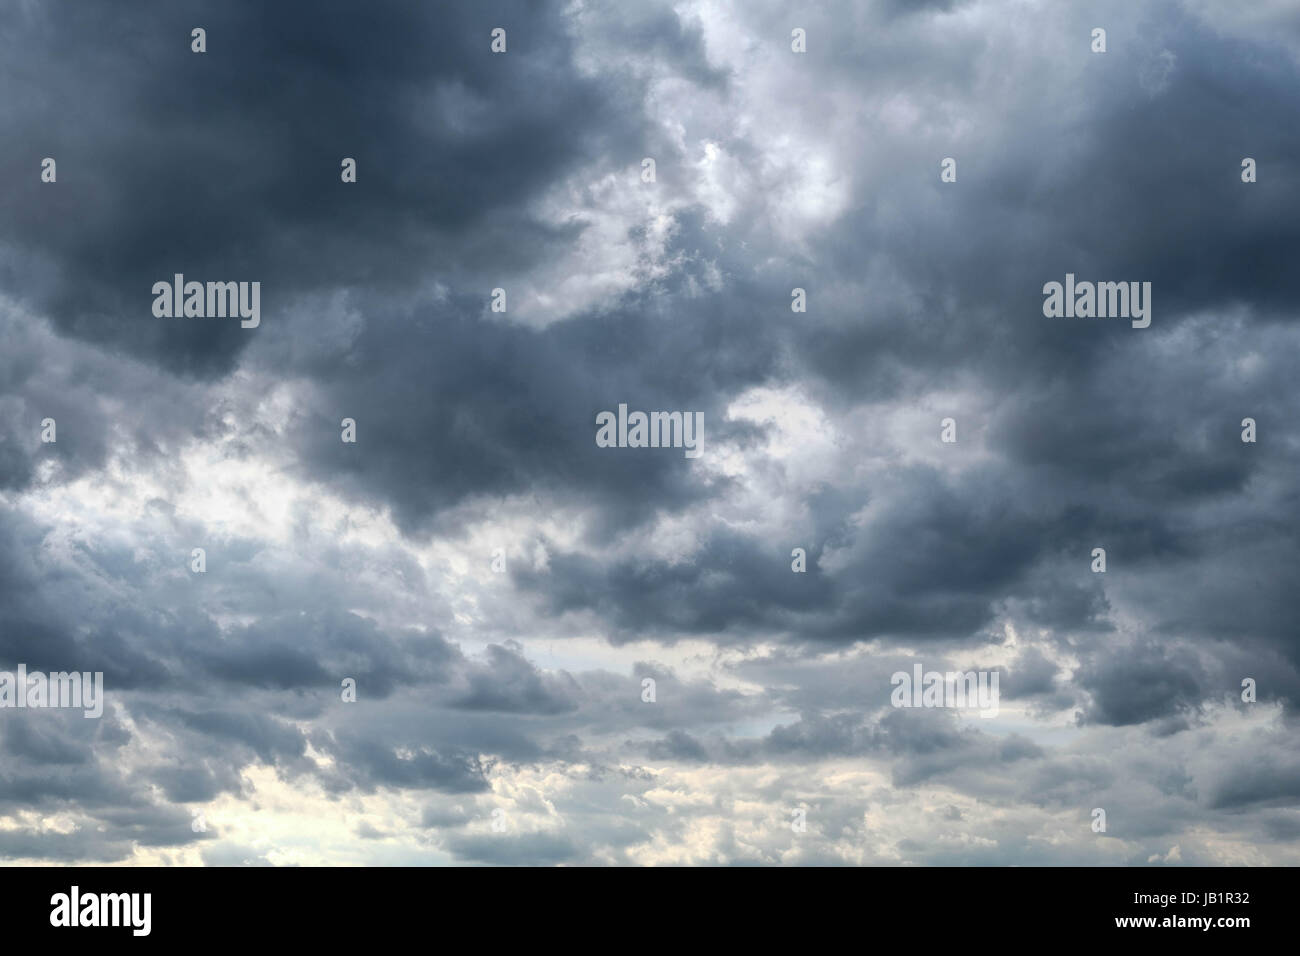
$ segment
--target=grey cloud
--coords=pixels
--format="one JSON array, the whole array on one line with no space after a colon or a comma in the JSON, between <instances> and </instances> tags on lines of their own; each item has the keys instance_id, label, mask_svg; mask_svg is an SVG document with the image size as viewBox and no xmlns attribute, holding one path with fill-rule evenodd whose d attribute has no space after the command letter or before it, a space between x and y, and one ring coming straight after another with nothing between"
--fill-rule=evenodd
<instances>
[{"instance_id":1,"label":"grey cloud","mask_svg":"<svg viewBox=\"0 0 1300 956\"><path fill-rule=\"evenodd\" d=\"M340 809L360 795L389 811L381 825L341 822L367 853L478 863L1117 863L1216 864L1245 847L1271 862L1295 862L1295 706L1300 701L1294 407L1297 359L1297 63L1286 34L1191 4L1104 4L1096 10L940 1L826 5L806 11L809 53L789 53L790 12L778 3L577 9L527 3L254 5L145 4L124 13L55 2L0 12L0 174L0 333L0 666L104 671L106 716L9 713L0 736L0 808L75 819L75 835L24 824L0 831L6 860L122 862L145 852L234 866L280 859L269 847L190 830L191 804L258 800L249 770L273 769L277 786ZM1004 718L975 726L949 713L887 707L892 669L1003 660ZM263 326L152 317L150 285L173 275L263 281ZM621 404L704 412L706 461L663 450L595 448L594 415ZM1153 282L1153 326L1043 317L1041 286L1065 275ZM733 414L755 392L802 395L835 430L781 454L781 424ZM482 587L467 549L515 530L548 555ZM802 800L822 818L796 846L779 809ZM507 835L480 831L490 799L511 807L521 826ZM1087 52L1092 17L1105 15L1112 41L1105 58ZM1087 829L1090 807L1106 806L1117 842ZM554 315L528 314L523 286L555 305ZM951 413L961 441L940 448L936 426ZM495 286L510 288L510 313L486 311ZM489 29L507 27L510 53L489 53ZM579 661L543 667L540 641ZM189 575L185 556L201 544L210 570ZM958 158L958 183L937 181L942 156ZM192 25L207 27L209 53L189 52ZM358 183L339 183L341 157L358 158ZM58 184L38 182L44 155L59 160ZM792 286L809 290L809 312L788 311ZM790 573L791 547L808 548L808 573ZM645 155L659 160L655 185L636 179ZM39 443L44 416L58 419L58 444ZM338 441L342 417L358 421L357 445ZM1244 155L1259 160L1259 182L1239 181ZM1091 548L1107 548L1107 573L1090 572ZM1258 420L1259 442L1239 441L1245 416ZM1239 700L1246 676L1258 679L1258 703ZM339 699L342 678L358 680L356 704ZM640 701L641 678L657 680L656 703Z\"/></svg>"}]
</instances>

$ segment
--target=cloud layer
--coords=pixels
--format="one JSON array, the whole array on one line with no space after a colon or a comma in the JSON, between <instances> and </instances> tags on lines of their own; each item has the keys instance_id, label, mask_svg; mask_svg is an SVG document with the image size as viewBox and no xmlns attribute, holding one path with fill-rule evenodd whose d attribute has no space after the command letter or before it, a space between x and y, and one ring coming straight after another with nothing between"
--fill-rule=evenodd
<instances>
[{"instance_id":1,"label":"cloud layer","mask_svg":"<svg viewBox=\"0 0 1300 956\"><path fill-rule=\"evenodd\" d=\"M1300 861L1300 694L1297 382L1300 221L1300 25L1279 4L1233 13L1205 3L832 3L810 6L705 1L618 9L599 4L140 3L110 13L68 3L10 4L0 19L0 277L0 669L103 671L109 705L98 721L73 710L0 710L0 857L12 861L214 864L1294 864ZM1065 277L1153 283L1153 324L1043 317L1041 286ZM150 287L179 273L196 280L261 282L262 322L152 316ZM891 706L891 674L924 669L998 671L1000 714ZM703 412L704 452L595 446L595 415L618 408Z\"/></svg>"}]
</instances>

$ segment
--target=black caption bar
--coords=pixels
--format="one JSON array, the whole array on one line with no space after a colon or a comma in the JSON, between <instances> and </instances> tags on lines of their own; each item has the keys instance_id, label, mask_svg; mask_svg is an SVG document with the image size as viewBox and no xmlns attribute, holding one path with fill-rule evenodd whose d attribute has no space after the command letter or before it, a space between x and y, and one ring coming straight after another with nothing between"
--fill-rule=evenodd
<instances>
[{"instance_id":1,"label":"black caption bar","mask_svg":"<svg viewBox=\"0 0 1300 956\"><path fill-rule=\"evenodd\" d=\"M254 933L259 941L326 944L369 943L392 933L474 931L536 947L547 938L577 934L591 942L735 943L749 939L769 947L781 938L806 945L832 932L853 938L981 943L992 940L1111 939L1184 945L1197 940L1218 946L1273 938L1288 929L1295 872L1290 869L1137 869L1099 868L952 869L681 869L633 870L558 869L544 873L522 869L172 869L13 868L0 870L6 939L77 936L80 944L99 938L132 945L163 943L246 943Z\"/></svg>"}]
</instances>

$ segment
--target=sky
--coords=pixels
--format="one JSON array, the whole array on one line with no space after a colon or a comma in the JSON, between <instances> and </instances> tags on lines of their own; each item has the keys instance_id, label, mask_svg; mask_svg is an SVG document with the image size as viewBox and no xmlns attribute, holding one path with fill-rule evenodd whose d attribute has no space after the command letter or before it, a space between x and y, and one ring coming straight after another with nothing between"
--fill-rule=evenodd
<instances>
[{"instance_id":1,"label":"sky","mask_svg":"<svg viewBox=\"0 0 1300 956\"><path fill-rule=\"evenodd\" d=\"M104 712L0 705L0 860L13 865L1300 865L1300 438L1294 413L1300 389L1300 8L1293 3L920 0L553 2L13 2L0 11L0 671L103 673ZM698 458L678 448L601 447L596 417L620 407L703 416ZM1046 316L1044 285L1077 281L1150 283L1150 321ZM998 675L998 709L896 706L894 674L922 670ZM155 282L259 282L261 318L156 315Z\"/></svg>"}]
</instances>

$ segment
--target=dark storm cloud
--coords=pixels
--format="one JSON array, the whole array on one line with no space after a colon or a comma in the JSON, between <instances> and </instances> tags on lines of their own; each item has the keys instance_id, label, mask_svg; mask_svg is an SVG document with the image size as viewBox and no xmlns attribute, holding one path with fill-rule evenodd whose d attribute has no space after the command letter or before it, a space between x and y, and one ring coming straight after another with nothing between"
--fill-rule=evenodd
<instances>
[{"instance_id":1,"label":"dark storm cloud","mask_svg":"<svg viewBox=\"0 0 1300 956\"><path fill-rule=\"evenodd\" d=\"M0 200L5 284L67 331L198 374L222 372L254 338L228 320L156 320L151 312L153 282L180 272L195 280L261 280L264 316L277 315L300 294L325 286L407 288L427 280L429 263L449 269L461 255L467 231L510 237L514 257L527 261L550 236L513 210L573 163L633 135L611 93L573 71L570 40L559 7L522 3L422 5L330 1L306 8L252 3L135 3L129 14L68 3L10 6L0 24L4 86L13 92L0 112L0 171L14 186ZM58 184L42 184L37 173L45 155L58 160ZM507 28L509 53L494 57L489 48L491 29ZM346 187L339 180L344 156L358 160L358 182ZM207 53L190 52L190 30L207 29Z\"/></svg>"},{"instance_id":2,"label":"dark storm cloud","mask_svg":"<svg viewBox=\"0 0 1300 956\"><path fill-rule=\"evenodd\" d=\"M1300 767L1291 756L1284 756L1281 761L1238 760L1225 767L1222 778L1209 796L1209 805L1214 808L1243 809L1250 805L1293 806L1300 800Z\"/></svg>"},{"instance_id":3,"label":"dark storm cloud","mask_svg":"<svg viewBox=\"0 0 1300 956\"><path fill-rule=\"evenodd\" d=\"M376 785L407 787L432 787L451 792L472 792L488 789L483 766L477 755L459 751L441 752L424 747L410 752L398 752L389 738L370 738L345 733L339 740L339 755L350 774L354 774L364 790L371 790Z\"/></svg>"},{"instance_id":4,"label":"dark storm cloud","mask_svg":"<svg viewBox=\"0 0 1300 956\"><path fill-rule=\"evenodd\" d=\"M271 617L227 635L219 643L195 648L196 664L213 678L246 687L265 687L281 689L338 688L342 674L354 678L374 698L385 698L400 685L444 682L451 667L465 666L461 653L436 634L390 635L356 615L333 609Z\"/></svg>"},{"instance_id":5,"label":"dark storm cloud","mask_svg":"<svg viewBox=\"0 0 1300 956\"><path fill-rule=\"evenodd\" d=\"M660 633L750 634L755 626L792 630L799 637L847 642L878 636L954 637L976 633L992 621L998 602L1017 595L1036 603L1032 610L1079 627L1093 626L1103 604L1092 583L1078 576L1044 592L1044 582L1031 576L1036 562L1051 559L1070 541L1087 540L1089 517L1085 512L1031 514L1002 470L982 469L956 482L928 468L915 467L878 492L890 506L869 530L827 526L823 540L809 543L808 572L791 574L790 541L776 544L725 531L711 535L691 561L672 563L635 558L613 563L562 553L552 557L547 572L516 571L515 583L536 591L552 614L589 607L617 626L613 638L633 638L650 629ZM853 556L832 574L817 567L822 548L828 543L850 546ZM838 512L819 516L840 523L848 516Z\"/></svg>"},{"instance_id":6,"label":"dark storm cloud","mask_svg":"<svg viewBox=\"0 0 1300 956\"><path fill-rule=\"evenodd\" d=\"M1240 419L1285 403L1299 351L1293 334L1268 325L1294 297L1294 277L1277 252L1295 245L1294 135L1281 117L1293 107L1296 65L1277 49L1260 58L1243 45L1222 43L1208 28L1173 13L1090 80L1087 114L1067 116L1025 93L1023 127L991 155L952 149L975 167L956 184L896 182L915 199L909 224L859 208L828 235L817 289L881 255L911 280L919 306L850 319L835 303L801 316L793 353L827 381L820 397L835 401L904 391L898 368L936 372L943 367L1006 399L990 424L989 439L1007 461L949 486L920 472L905 504L915 518L891 518L884 542L846 576L843 614L799 621L799 632L852 638L885 633L980 632L1001 598L1018 597L1030 618L1062 629L1105 628L1106 601L1098 583L1045 571L1042 560L1103 543L1130 568L1180 561L1198 578L1214 580L1231 531L1198 529L1176 505L1238 507L1252 478L1295 468L1295 445L1282 439L1258 449L1239 440ZM546 579L523 577L557 612L586 604L625 626L714 634L762 621L772 629L790 626L793 584L767 542L754 541L742 563L707 543L697 565L657 567L642 560L614 570L562 556ZM1150 331L1042 318L1040 285L1070 270L1083 276L1151 278L1159 317ZM1272 560L1256 559L1266 593L1234 615L1235 628L1281 640L1294 611L1294 589L1273 590ZM1216 142L1249 144L1276 168L1267 197L1240 182L1239 154L1196 149L1183 130L1217 129ZM1267 526L1276 551L1294 554L1294 536L1276 527L1273 517L1290 499L1261 501L1228 521ZM1140 86L1138 68L1164 44L1180 53L1167 87L1157 94ZM1242 308L1252 317L1195 326L1187 343L1167 338L1193 312ZM1169 627L1220 617L1228 605L1217 596ZM1223 373L1226 365L1262 354L1262 369L1247 380ZM802 595L835 606L828 584L811 574ZM1134 209L1134 182L1148 210L1177 210L1178 221ZM1269 116L1263 144L1253 123ZM1005 510L986 511L990 496Z\"/></svg>"},{"instance_id":7,"label":"dark storm cloud","mask_svg":"<svg viewBox=\"0 0 1300 956\"><path fill-rule=\"evenodd\" d=\"M531 491L598 505L596 531L644 522L659 509L677 509L710 493L722 493L726 484L696 477L681 451L665 449L602 449L595 446L596 414L625 403L631 408L703 411L705 446L746 429L724 421L716 385L756 376L759 361L745 354L712 357L694 340L710 335L704 315L693 316L670 333L623 313L588 316L540 331L468 318L485 300L446 308L424 307L413 316L377 307L348 351L314 363L308 371L321 391L292 429L304 476L327 481L352 497L389 503L402 529L415 533L431 517L463 501ZM340 421L347 416L357 421L357 444L340 442Z\"/></svg>"},{"instance_id":8,"label":"dark storm cloud","mask_svg":"<svg viewBox=\"0 0 1300 956\"><path fill-rule=\"evenodd\" d=\"M13 669L19 662L27 664L31 671L103 671L107 686L130 687L165 678L167 671L151 650L131 643L99 616L86 613L88 608L59 602L50 588L66 576L57 569L47 574L40 562L45 531L13 512L7 511L0 515L0 601L6 625L0 633L0 668ZM84 625L91 619L90 633Z\"/></svg>"},{"instance_id":9,"label":"dark storm cloud","mask_svg":"<svg viewBox=\"0 0 1300 956\"><path fill-rule=\"evenodd\" d=\"M771 762L800 764L808 760L872 757L892 763L896 782L907 787L934 777L960 776L978 770L991 772L1014 762L1044 758L1046 752L1031 740L1015 733L1001 738L959 725L950 711L925 709L905 710L867 706L854 713L835 713L811 708L792 722L779 724L762 737L731 736L720 733L697 736L678 729L634 749L655 761L667 760L740 766Z\"/></svg>"},{"instance_id":10,"label":"dark storm cloud","mask_svg":"<svg viewBox=\"0 0 1300 956\"><path fill-rule=\"evenodd\" d=\"M0 517L0 567L7 571L0 583L6 626L0 634L0 667L12 668L21 661L34 671L103 671L105 684L114 693L135 689L192 692L197 688L215 688L336 691L343 675L359 680L373 698L384 698L398 686L445 681L450 668L466 666L461 653L436 634L405 635L385 633L368 621L324 600L281 614L268 613L254 624L222 630L211 617L226 604L247 613L245 580L257 573L235 567L225 582L225 571L214 567L210 586L179 587L151 561L91 541L69 561L54 560L42 551L43 530L25 520ZM176 556L176 575L186 574L183 551Z\"/></svg>"},{"instance_id":11,"label":"dark storm cloud","mask_svg":"<svg viewBox=\"0 0 1300 956\"><path fill-rule=\"evenodd\" d=\"M1201 701L1206 678L1200 665L1194 658L1153 642L1145 642L1131 649L1113 649L1106 656L1083 667L1076 675L1077 683L1092 694L1093 702L1084 715L1086 719L1113 725L1133 724L1193 708Z\"/></svg>"},{"instance_id":12,"label":"dark storm cloud","mask_svg":"<svg viewBox=\"0 0 1300 956\"><path fill-rule=\"evenodd\" d=\"M13 831L0 831L0 859L35 859L67 864L73 864L79 861L118 862L128 859L133 851L132 842L127 838L107 839L92 836L89 840L81 833Z\"/></svg>"},{"instance_id":13,"label":"dark storm cloud","mask_svg":"<svg viewBox=\"0 0 1300 956\"><path fill-rule=\"evenodd\" d=\"M698 26L685 22L676 10L648 5L634 8L603 8L598 6L583 11L584 16L596 18L602 36L607 42L632 51L654 66L669 74L679 76L704 89L725 87L729 77L726 71L710 66L704 46L704 41Z\"/></svg>"},{"instance_id":14,"label":"dark storm cloud","mask_svg":"<svg viewBox=\"0 0 1300 956\"><path fill-rule=\"evenodd\" d=\"M7 302L0 306L0 334L7 345L0 359L0 378L4 394L0 402L0 489L20 491L32 486L44 468L52 470L38 479L43 483L57 484L82 478L118 454L139 461L166 461L179 445L196 437L211 438L222 432L217 416L222 406L194 387L119 355L103 352L71 338L60 337ZM41 441L45 419L53 419L55 444ZM11 294L18 290L10 287L1 291ZM148 415L136 412L148 408Z\"/></svg>"},{"instance_id":15,"label":"dark storm cloud","mask_svg":"<svg viewBox=\"0 0 1300 956\"><path fill-rule=\"evenodd\" d=\"M71 739L52 732L50 728L23 721L7 721L3 729L5 751L12 756L48 764L84 764L90 762L92 741Z\"/></svg>"},{"instance_id":16,"label":"dark storm cloud","mask_svg":"<svg viewBox=\"0 0 1300 956\"><path fill-rule=\"evenodd\" d=\"M547 572L534 572L523 568L513 573L517 585L538 592L551 612L558 614L580 608L591 608L619 629L612 638L635 639L649 630L718 633L732 627L773 622L783 610L817 610L824 606L831 590L822 578L813 575L810 587L790 572L788 552L734 535L720 534L710 539L694 561L675 565L631 559L611 565L599 559L563 554L551 558Z\"/></svg>"},{"instance_id":17,"label":"dark storm cloud","mask_svg":"<svg viewBox=\"0 0 1300 956\"><path fill-rule=\"evenodd\" d=\"M106 708L103 719L86 720L79 711L3 711L3 768L0 772L0 806L6 814L38 812L44 815L62 814L78 823L75 832L64 833L21 816L14 828L6 829L0 847L0 858L41 859L68 863L78 859L109 863L130 858L134 846L176 847L204 837L191 831L189 814L183 808L170 805L122 767L123 749L132 736L117 718L115 711Z\"/></svg>"},{"instance_id":18,"label":"dark storm cloud","mask_svg":"<svg viewBox=\"0 0 1300 956\"><path fill-rule=\"evenodd\" d=\"M709 754L705 747L690 734L680 730L674 730L663 739L652 743L647 749L648 755L653 759L662 760L666 759L692 761L709 761Z\"/></svg>"},{"instance_id":19,"label":"dark storm cloud","mask_svg":"<svg viewBox=\"0 0 1300 956\"><path fill-rule=\"evenodd\" d=\"M572 696L578 686L569 675L544 675L519 654L506 647L493 645L488 648L488 656L484 665L472 665L468 675L468 690L454 702L453 706L473 711L478 710L551 714L574 710L577 705Z\"/></svg>"},{"instance_id":20,"label":"dark storm cloud","mask_svg":"<svg viewBox=\"0 0 1300 956\"><path fill-rule=\"evenodd\" d=\"M852 274L853 265L882 257L908 278L916 307L905 310L868 301L868 321L824 308L807 317L818 331L803 338L812 370L835 381L841 399L888 381L893 362L933 372L943 368L987 375L1000 387L1026 380L1044 385L1088 376L1119 349L1144 351L1154 345L1118 321L1046 320L1041 313L1043 284L1073 271L1080 279L1139 278L1154 283L1153 339L1192 313L1248 305L1264 320L1286 317L1300 289L1285 252L1298 242L1300 137L1285 117L1295 107L1297 66L1281 48L1264 50L1225 40L1166 4L1159 12L1139 11L1144 29L1103 56L1089 53L1080 41L1062 78L1082 69L1082 88L1016 86L1016 119L997 140L956 137L902 143L889 194L868 197L818 244L830 276ZM1167 47L1178 55L1166 89L1154 96L1139 84L1140 67ZM1272 175L1247 186L1240 181L1240 160L1248 155L1268 164ZM958 183L940 184L936 171L942 155L959 159ZM1073 12L1059 29L1086 38L1091 27L1084 14ZM1057 97L1069 96L1079 110L1057 109Z\"/></svg>"},{"instance_id":21,"label":"dark storm cloud","mask_svg":"<svg viewBox=\"0 0 1300 956\"><path fill-rule=\"evenodd\" d=\"M888 257L940 314L880 316L863 324L816 308L793 338L787 324L753 319L786 294L778 280L756 287L723 228L699 225L682 212L674 252L721 245L728 293L702 302L684 302L677 284L661 290L677 301L679 320L659 353L641 302L632 300L574 327L542 332L493 327L465 318L482 310L483 287L451 300L451 308L413 323L401 308L372 317L347 359L302 370L325 385L325 401L296 428L310 472L392 503L405 527L464 498L532 487L574 489L616 512L676 507L708 490L689 486L663 455L593 455L593 414L626 397L636 404L638 387L600 387L600 378L625 383L652 376L669 388L643 388L646 404L707 406L716 429L720 398L777 374L775 354L792 345L810 370L847 386L818 356L830 355L858 380L889 381L852 365L857 360L925 368L956 362L967 372L1086 375L1115 328L1090 335L1038 315L1041 282L1071 269L1085 274L1103 247L1119 267L1156 277L1161 315L1172 324L1186 307L1285 300L1289 272L1258 241L1288 228L1296 202L1281 168L1244 193L1235 170L1208 166L1203 150L1135 148L1131 140L1179 144L1178 130L1223 125L1227 140L1241 140L1254 121L1286 110L1288 64L1279 53L1262 62L1245 48L1229 47L1232 61L1207 77L1196 52L1215 42L1206 29L1172 13L1140 47L1112 51L1115 68L1092 77L1086 127L1075 128L1045 101L1026 100L1025 128L944 195L952 209L920 216L900 235L892 217L848 217L827 235L825 264L809 280L814 289L871 257ZM165 196L193 178L228 181L237 194L190 214L236 220L255 202L265 234L310 232L318 243L337 233L340 204L352 204L347 252L292 271L294 289L350 288L386 294L405 283L384 270L396 237L458 231L548 183L616 130L635 141L638 125L615 107L613 89L571 76L568 35L557 17L524 8L509 72L457 37L483 35L505 11L439 11L436 27L429 14L386 8L364 16L332 4L304 18L234 6L209 26L210 33L248 35L237 51L193 55L184 44L155 67L194 77L187 98L151 87L134 108L138 122L166 127L192 110L206 118L199 142L240 142L256 133L284 151L250 177L215 174L208 149L150 180L150 195ZM280 167L304 162L326 132L342 140L361 134L392 165L347 191L329 176L296 178L293 190L273 190ZM1252 211L1215 245L1263 261L1264 271L1181 262L1155 269L1135 252L1176 255L1191 235L1222 235L1224 224L1207 218L1245 201ZM429 130L414 107L426 90L461 86L499 109L473 137L453 121ZM685 69L703 59L697 38L674 17L646 14L624 28L641 48L672 50L688 80L708 85L714 74ZM1165 42L1184 54L1158 97L1136 87L1136 67ZM1240 461L1180 465L1188 481L1238 488L1246 476ZM1170 230L1163 216L1140 219L1141 233L1128 227L1134 178L1152 206L1203 218ZM40 20L24 25L38 40L74 45L106 32L93 19L70 31ZM348 460L334 433L343 414L358 418L370 439L367 454ZM450 191L407 172L416 156L473 178ZM698 336L704 315L720 334L742 313L748 324L724 356ZM240 247L272 264L293 239L267 238L267 250L239 235ZM1009 302L1025 302L1014 336L999 335L996 315ZM400 37L446 36L445 56L431 57ZM1289 155L1285 123L1264 123L1279 164ZM1240 289L1192 290L1177 275L1239 283ZM160 18L131 43L157 45L173 25ZM213 246L234 239L229 227L186 229ZM147 76L137 64L103 94L144 85ZM929 175L924 183L899 183L918 202L941 187ZM1017 215L1053 242L1001 227ZM1079 249L1080 262L1047 263L1053 249ZM1103 408L1094 428L1132 431ZM441 261L418 245L397 260ZM188 140L159 134L162 155ZM958 626L970 627L980 612L957 609ZM355 228L363 212L386 236ZM547 123L534 98L568 121ZM496 166L506 156L529 159L508 172ZM971 347L992 331L998 350ZM147 242L114 243L140 257ZM76 235L88 244L95 231L80 221ZM1250 118L1234 107L1239 99L1256 105ZM994 188L966 188L979 178L991 178ZM113 208L149 207L127 197ZM1212 79L1224 95L1204 99ZM467 207L441 216L447 202ZM723 375L703 371L722 360Z\"/></svg>"}]
</instances>

